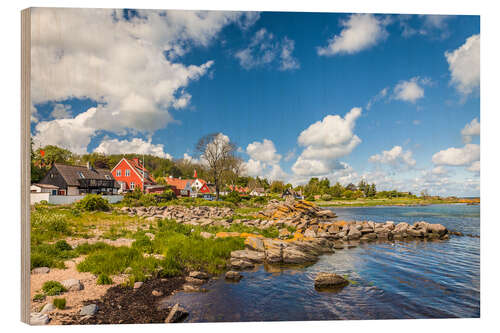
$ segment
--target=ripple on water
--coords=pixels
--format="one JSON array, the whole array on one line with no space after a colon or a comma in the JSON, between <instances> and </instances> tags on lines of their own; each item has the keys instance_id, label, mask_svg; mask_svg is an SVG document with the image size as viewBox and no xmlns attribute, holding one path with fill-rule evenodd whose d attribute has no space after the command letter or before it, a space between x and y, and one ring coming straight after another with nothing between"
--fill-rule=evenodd
<instances>
[{"instance_id":1,"label":"ripple on water","mask_svg":"<svg viewBox=\"0 0 500 333\"><path fill-rule=\"evenodd\" d=\"M453 237L448 241L428 242L424 241L364 244L352 249L338 250L335 254L322 256L317 263L309 267L268 271L261 267L253 272L243 272L244 278L238 283L229 283L222 279L210 282L207 293L190 293L180 292L164 300L168 304L181 303L190 313L189 322L238 321L315 320L358 319L427 318L480 317L479 301L480 281L479 238ZM479 234L479 217L469 217L479 211L479 206L451 205L436 207L431 206L421 207L348 208L340 210L334 209L340 218L349 219L383 221L387 220L412 222L424 219L432 223L442 223L450 229ZM314 278L319 271L334 272L348 277L353 283L336 293L315 291ZM421 210L436 214L423 218L414 213L414 221L409 221L408 208L412 213Z\"/></svg>"}]
</instances>

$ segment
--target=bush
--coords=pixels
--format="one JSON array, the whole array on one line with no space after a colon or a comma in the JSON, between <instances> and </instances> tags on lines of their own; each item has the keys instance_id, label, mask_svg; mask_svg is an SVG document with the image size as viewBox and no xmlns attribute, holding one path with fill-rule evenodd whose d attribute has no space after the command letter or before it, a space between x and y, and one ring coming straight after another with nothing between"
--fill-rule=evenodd
<instances>
[{"instance_id":1,"label":"bush","mask_svg":"<svg viewBox=\"0 0 500 333\"><path fill-rule=\"evenodd\" d=\"M321 196L321 200L326 201L330 201L332 198L332 196L328 194L324 194Z\"/></svg>"},{"instance_id":2,"label":"bush","mask_svg":"<svg viewBox=\"0 0 500 333\"><path fill-rule=\"evenodd\" d=\"M33 301L41 301L45 300L46 296L44 294L38 293L39 294L35 294L33 298Z\"/></svg>"},{"instance_id":3,"label":"bush","mask_svg":"<svg viewBox=\"0 0 500 333\"><path fill-rule=\"evenodd\" d=\"M87 194L84 198L75 203L75 208L80 209L86 211L108 211L110 210L110 206L109 202L100 195L94 194Z\"/></svg>"},{"instance_id":4,"label":"bush","mask_svg":"<svg viewBox=\"0 0 500 333\"><path fill-rule=\"evenodd\" d=\"M231 202L235 204L241 203L242 199L238 192L234 191L232 191L223 199L226 201Z\"/></svg>"},{"instance_id":5,"label":"bush","mask_svg":"<svg viewBox=\"0 0 500 333\"><path fill-rule=\"evenodd\" d=\"M57 308L63 310L61 309L65 309L66 305L66 299L64 298L54 298L53 301L53 305Z\"/></svg>"},{"instance_id":6,"label":"bush","mask_svg":"<svg viewBox=\"0 0 500 333\"><path fill-rule=\"evenodd\" d=\"M57 251L71 251L72 249L72 247L64 240L60 240L55 243L55 247Z\"/></svg>"},{"instance_id":7,"label":"bush","mask_svg":"<svg viewBox=\"0 0 500 333\"><path fill-rule=\"evenodd\" d=\"M56 281L50 280L52 281L46 281L42 286L42 290L46 295L51 296L58 295L68 290L62 285L62 284Z\"/></svg>"},{"instance_id":8,"label":"bush","mask_svg":"<svg viewBox=\"0 0 500 333\"><path fill-rule=\"evenodd\" d=\"M111 278L108 275L104 274L100 274L98 277L97 281L97 285L108 285L113 284L113 282Z\"/></svg>"},{"instance_id":9,"label":"bush","mask_svg":"<svg viewBox=\"0 0 500 333\"><path fill-rule=\"evenodd\" d=\"M109 274L107 275L117 274L123 272L134 260L138 260L142 258L142 256L137 249L132 249L125 246L115 247L104 248L91 253L88 257L77 265L77 269L81 272L90 272L96 275L103 274Z\"/></svg>"}]
</instances>

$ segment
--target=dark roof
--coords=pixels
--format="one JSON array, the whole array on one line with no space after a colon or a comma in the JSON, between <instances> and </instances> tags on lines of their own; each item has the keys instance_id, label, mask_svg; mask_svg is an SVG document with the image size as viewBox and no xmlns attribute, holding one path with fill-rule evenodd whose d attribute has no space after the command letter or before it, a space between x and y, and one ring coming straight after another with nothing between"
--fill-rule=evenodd
<instances>
[{"instance_id":1,"label":"dark roof","mask_svg":"<svg viewBox=\"0 0 500 333\"><path fill-rule=\"evenodd\" d=\"M41 188L54 189L59 189L59 187L54 185L48 184L40 184L36 183L31 185L39 187Z\"/></svg>"},{"instance_id":2,"label":"dark roof","mask_svg":"<svg viewBox=\"0 0 500 333\"><path fill-rule=\"evenodd\" d=\"M79 173L81 172L85 178L83 179L94 179L111 180L115 180L110 171L106 169L95 168L89 169L84 166L80 166L70 165L55 163L54 166L66 182L68 186L80 186L78 179L81 179ZM115 187L119 187L116 181L115 182ZM109 178L105 178L107 174Z\"/></svg>"}]
</instances>

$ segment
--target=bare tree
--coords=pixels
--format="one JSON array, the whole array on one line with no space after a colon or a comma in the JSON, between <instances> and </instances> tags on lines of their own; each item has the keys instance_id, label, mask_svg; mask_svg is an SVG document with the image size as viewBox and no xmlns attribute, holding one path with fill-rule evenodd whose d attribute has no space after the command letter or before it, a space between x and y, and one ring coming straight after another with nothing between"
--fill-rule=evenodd
<instances>
[{"instance_id":1,"label":"bare tree","mask_svg":"<svg viewBox=\"0 0 500 333\"><path fill-rule=\"evenodd\" d=\"M222 182L223 174L231 169L235 158L236 146L234 143L230 142L229 138L221 133L215 133L204 136L197 142L196 150L200 154L200 159L204 161L207 165L209 173L213 179L216 191L216 199L219 200L220 186L221 188Z\"/></svg>"}]
</instances>

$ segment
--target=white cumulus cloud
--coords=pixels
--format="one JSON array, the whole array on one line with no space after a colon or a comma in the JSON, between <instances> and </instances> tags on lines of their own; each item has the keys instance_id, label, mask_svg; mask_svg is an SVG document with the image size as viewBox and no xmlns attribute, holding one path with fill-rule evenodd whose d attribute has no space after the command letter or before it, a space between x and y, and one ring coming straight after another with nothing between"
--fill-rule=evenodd
<instances>
[{"instance_id":1,"label":"white cumulus cloud","mask_svg":"<svg viewBox=\"0 0 500 333\"><path fill-rule=\"evenodd\" d=\"M246 151L251 158L255 160L261 161L267 163L274 164L279 162L281 158L281 155L276 153L276 149L274 143L270 140L264 138L262 142L255 141L247 146Z\"/></svg>"},{"instance_id":2,"label":"white cumulus cloud","mask_svg":"<svg viewBox=\"0 0 500 333\"><path fill-rule=\"evenodd\" d=\"M213 60L207 60L200 64L185 64L174 61L194 46L207 47L224 26L248 17L246 13L209 11L208 12L140 10L138 16L125 17L122 10L100 9L35 8L32 12L32 99L34 104L49 102L62 102L70 98L90 99L96 102L97 106L63 122L57 119L36 127L33 134L36 139L44 144L55 144L66 141L65 148L81 152L86 150L88 142L99 131L109 131L121 135L138 132L152 134L174 120L168 109L187 107L191 97L184 89L192 82L205 75L213 65ZM75 139L72 130L78 126L80 138ZM85 121L77 117L85 113Z\"/></svg>"},{"instance_id":3,"label":"white cumulus cloud","mask_svg":"<svg viewBox=\"0 0 500 333\"><path fill-rule=\"evenodd\" d=\"M418 77L414 77L406 81L400 81L394 88L393 98L399 100L414 103L419 99L424 98L424 90L423 86L430 83L430 79L423 79Z\"/></svg>"},{"instance_id":4,"label":"white cumulus cloud","mask_svg":"<svg viewBox=\"0 0 500 333\"><path fill-rule=\"evenodd\" d=\"M300 134L298 138L299 145L305 148L297 160L292 167L292 171L298 175L315 175L324 174L338 166L337 159L350 154L361 141L361 140L353 131L357 119L361 116L362 108L352 108L343 118L338 115L328 115L322 120L311 125Z\"/></svg>"},{"instance_id":5,"label":"white cumulus cloud","mask_svg":"<svg viewBox=\"0 0 500 333\"><path fill-rule=\"evenodd\" d=\"M475 136L479 136L480 134L480 124L476 117L471 122L465 125L461 132L464 143L469 143L472 141L472 137Z\"/></svg>"},{"instance_id":6,"label":"white cumulus cloud","mask_svg":"<svg viewBox=\"0 0 500 333\"><path fill-rule=\"evenodd\" d=\"M106 139L102 140L98 147L95 148L94 152L105 154L125 154L129 153L142 154L152 155L164 158L172 159L172 156L169 154L164 152L164 144L154 144L150 141L152 140L146 141L140 138L133 138L130 140Z\"/></svg>"},{"instance_id":7,"label":"white cumulus cloud","mask_svg":"<svg viewBox=\"0 0 500 333\"><path fill-rule=\"evenodd\" d=\"M380 41L385 39L388 35L385 27L387 23L382 19L370 14L352 14L348 19L340 22L343 28L339 35L335 35L328 41L328 45L324 47L318 47L317 50L318 55L323 56L330 56L338 54L353 54L373 46Z\"/></svg>"},{"instance_id":8,"label":"white cumulus cloud","mask_svg":"<svg viewBox=\"0 0 500 333\"><path fill-rule=\"evenodd\" d=\"M53 110L51 113L51 117L53 117L55 119L60 119L71 118L71 112L70 114L71 106L72 105L67 105L59 103L56 103L54 106Z\"/></svg>"},{"instance_id":9,"label":"white cumulus cloud","mask_svg":"<svg viewBox=\"0 0 500 333\"><path fill-rule=\"evenodd\" d=\"M445 56L448 63L451 76L451 82L462 95L466 96L474 91L480 84L480 36L478 33L477 35L473 35L468 38L465 43L455 50L445 52Z\"/></svg>"},{"instance_id":10,"label":"white cumulus cloud","mask_svg":"<svg viewBox=\"0 0 500 333\"><path fill-rule=\"evenodd\" d=\"M369 162L378 163L391 165L395 167L412 167L416 165L416 162L412 155L412 152L409 150L405 152L401 146L395 146L390 150L384 151L380 154L373 155L369 158Z\"/></svg>"},{"instance_id":11,"label":"white cumulus cloud","mask_svg":"<svg viewBox=\"0 0 500 333\"><path fill-rule=\"evenodd\" d=\"M437 165L462 166L469 165L476 161L479 161L480 157L480 146L476 144L466 144L463 148L458 148L452 147L438 152L434 154L432 158L432 162Z\"/></svg>"}]
</instances>

